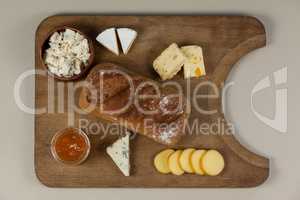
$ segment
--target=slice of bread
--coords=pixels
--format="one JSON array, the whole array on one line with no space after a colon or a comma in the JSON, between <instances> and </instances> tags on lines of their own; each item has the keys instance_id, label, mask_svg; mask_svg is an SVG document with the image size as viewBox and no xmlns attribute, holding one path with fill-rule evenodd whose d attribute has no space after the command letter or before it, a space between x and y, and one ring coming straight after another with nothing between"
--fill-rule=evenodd
<instances>
[{"instance_id":1,"label":"slice of bread","mask_svg":"<svg viewBox=\"0 0 300 200\"><path fill-rule=\"evenodd\" d=\"M187 46L181 47L181 50L185 57L187 58L184 64L184 78L199 77L205 75L206 75L205 67L204 62L202 48L199 46L193 45L189 45L191 46Z\"/></svg>"},{"instance_id":2,"label":"slice of bread","mask_svg":"<svg viewBox=\"0 0 300 200\"><path fill-rule=\"evenodd\" d=\"M118 36L121 44L122 50L124 54L127 54L131 47L137 36L137 32L135 30L128 28L118 28L117 31Z\"/></svg>"},{"instance_id":3,"label":"slice of bread","mask_svg":"<svg viewBox=\"0 0 300 200\"><path fill-rule=\"evenodd\" d=\"M112 52L117 55L119 55L119 50L117 38L116 32L115 28L110 28L108 29L107 29L102 32L97 36L96 40L105 47Z\"/></svg>"},{"instance_id":4,"label":"slice of bread","mask_svg":"<svg viewBox=\"0 0 300 200\"><path fill-rule=\"evenodd\" d=\"M174 77L181 69L186 59L182 52L180 50L177 44L173 43L166 49L155 59L153 63L153 67L163 80L170 79Z\"/></svg>"}]
</instances>

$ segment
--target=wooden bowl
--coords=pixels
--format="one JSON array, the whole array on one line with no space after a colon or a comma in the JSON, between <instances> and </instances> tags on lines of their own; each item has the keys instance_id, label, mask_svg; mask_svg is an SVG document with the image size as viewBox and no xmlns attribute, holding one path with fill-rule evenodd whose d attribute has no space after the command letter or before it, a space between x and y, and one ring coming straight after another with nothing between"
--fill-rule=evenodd
<instances>
[{"instance_id":1,"label":"wooden bowl","mask_svg":"<svg viewBox=\"0 0 300 200\"><path fill-rule=\"evenodd\" d=\"M81 78L88 72L91 67L94 60L94 58L95 54L92 40L85 34L81 31L76 28L67 26L59 26L61 27L57 27L48 33L44 40L42 45L39 51L39 55L42 62L43 67L48 71L48 75L52 76L53 77L58 80L65 81L71 81L76 80ZM90 55L87 65L85 65L82 63L81 69L81 73L70 77L59 76L50 72L46 63L45 62L44 57L45 59L45 50L49 48L49 40L52 35L56 32L61 32L67 30L65 29L70 29L80 34L85 38L88 40L89 49Z\"/></svg>"}]
</instances>

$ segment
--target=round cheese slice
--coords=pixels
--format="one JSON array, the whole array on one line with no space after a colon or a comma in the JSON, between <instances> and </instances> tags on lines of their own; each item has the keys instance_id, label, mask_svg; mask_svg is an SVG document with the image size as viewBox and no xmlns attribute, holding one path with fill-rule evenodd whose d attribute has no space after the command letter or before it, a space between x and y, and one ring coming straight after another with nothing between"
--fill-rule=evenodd
<instances>
[{"instance_id":1,"label":"round cheese slice","mask_svg":"<svg viewBox=\"0 0 300 200\"><path fill-rule=\"evenodd\" d=\"M207 151L201 160L201 166L206 175L215 176L221 173L225 166L224 158L223 157L218 151L214 150L211 150Z\"/></svg>"},{"instance_id":2,"label":"round cheese slice","mask_svg":"<svg viewBox=\"0 0 300 200\"><path fill-rule=\"evenodd\" d=\"M169 167L168 162L170 155L175 152L173 149L167 149L163 151L162 151L155 156L154 161L154 165L158 172L166 174L171 172Z\"/></svg>"},{"instance_id":3,"label":"round cheese slice","mask_svg":"<svg viewBox=\"0 0 300 200\"><path fill-rule=\"evenodd\" d=\"M196 174L203 175L205 174L201 166L201 160L207 151L205 150L197 150L195 151L194 151L191 158L192 166Z\"/></svg>"},{"instance_id":4,"label":"round cheese slice","mask_svg":"<svg viewBox=\"0 0 300 200\"><path fill-rule=\"evenodd\" d=\"M182 153L179 159L180 163L180 165L185 172L190 173L194 173L194 169L193 169L191 161L191 157L193 153L196 150L193 148L187 148L189 149L185 149Z\"/></svg>"},{"instance_id":5,"label":"round cheese slice","mask_svg":"<svg viewBox=\"0 0 300 200\"><path fill-rule=\"evenodd\" d=\"M179 159L182 153L182 150L177 150L169 157L169 161L168 162L171 173L175 175L180 175L184 174L184 170L181 168L180 164Z\"/></svg>"}]
</instances>

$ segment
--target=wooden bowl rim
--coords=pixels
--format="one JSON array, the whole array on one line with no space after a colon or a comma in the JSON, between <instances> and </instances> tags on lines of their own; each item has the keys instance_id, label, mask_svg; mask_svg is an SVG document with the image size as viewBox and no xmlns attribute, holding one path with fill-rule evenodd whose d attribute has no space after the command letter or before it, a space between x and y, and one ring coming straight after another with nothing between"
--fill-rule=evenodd
<instances>
[{"instance_id":1,"label":"wooden bowl rim","mask_svg":"<svg viewBox=\"0 0 300 200\"><path fill-rule=\"evenodd\" d=\"M94 54L95 56L93 43L92 41L87 35L77 28L71 26L63 25L64 26L60 26L56 27L50 31L49 32L46 36L44 41L43 41L41 46L39 50L39 56L42 62L42 66L47 70L49 76L50 76L58 80L64 81L68 81L77 80L81 78L88 72L92 65L94 60ZM45 49L44 47L46 42L48 42L51 36L56 32L60 32L67 29L70 29L80 34L85 38L87 39L89 47L90 56L87 65L82 69L80 74L74 75L70 77L61 77L57 75L52 73L48 68L49 67L45 64L44 57Z\"/></svg>"}]
</instances>

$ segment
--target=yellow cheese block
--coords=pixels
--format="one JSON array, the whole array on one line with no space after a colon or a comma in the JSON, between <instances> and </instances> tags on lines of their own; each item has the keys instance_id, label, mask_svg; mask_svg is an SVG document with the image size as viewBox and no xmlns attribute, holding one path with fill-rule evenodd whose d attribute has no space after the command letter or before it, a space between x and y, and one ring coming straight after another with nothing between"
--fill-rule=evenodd
<instances>
[{"instance_id":1,"label":"yellow cheese block","mask_svg":"<svg viewBox=\"0 0 300 200\"><path fill-rule=\"evenodd\" d=\"M171 154L175 152L173 149L167 149L157 154L154 159L154 165L158 172L162 173L166 174L171 172L169 166L168 161Z\"/></svg>"},{"instance_id":2,"label":"yellow cheese block","mask_svg":"<svg viewBox=\"0 0 300 200\"><path fill-rule=\"evenodd\" d=\"M192 166L191 157L193 153L196 150L193 148L188 148L184 150L181 155L179 159L180 163L180 165L185 172L190 173L194 173L194 170Z\"/></svg>"},{"instance_id":3,"label":"yellow cheese block","mask_svg":"<svg viewBox=\"0 0 300 200\"><path fill-rule=\"evenodd\" d=\"M178 44L173 43L158 56L153 62L153 66L155 70L160 76L163 80L170 79L176 75L181 69L186 59L185 57L177 45Z\"/></svg>"},{"instance_id":4,"label":"yellow cheese block","mask_svg":"<svg viewBox=\"0 0 300 200\"><path fill-rule=\"evenodd\" d=\"M194 151L191 158L192 166L195 172L196 173L200 175L204 175L205 174L201 166L201 160L207 151L205 150L197 150L195 151Z\"/></svg>"},{"instance_id":5,"label":"yellow cheese block","mask_svg":"<svg viewBox=\"0 0 300 200\"><path fill-rule=\"evenodd\" d=\"M169 160L169 167L172 174L176 175L180 175L184 174L184 170L181 168L180 164L179 159L182 153L182 150L178 150L174 152L174 153L170 155Z\"/></svg>"},{"instance_id":6,"label":"yellow cheese block","mask_svg":"<svg viewBox=\"0 0 300 200\"><path fill-rule=\"evenodd\" d=\"M201 166L206 175L215 176L221 173L225 166L224 158L223 157L218 151L214 150L210 150L206 152L201 160Z\"/></svg>"},{"instance_id":7,"label":"yellow cheese block","mask_svg":"<svg viewBox=\"0 0 300 200\"><path fill-rule=\"evenodd\" d=\"M203 55L202 48L199 46L193 45L189 45L191 46L187 46L181 47L181 50L185 57L187 58L184 64L184 78L199 77L205 75L207 75L206 74Z\"/></svg>"}]
</instances>

